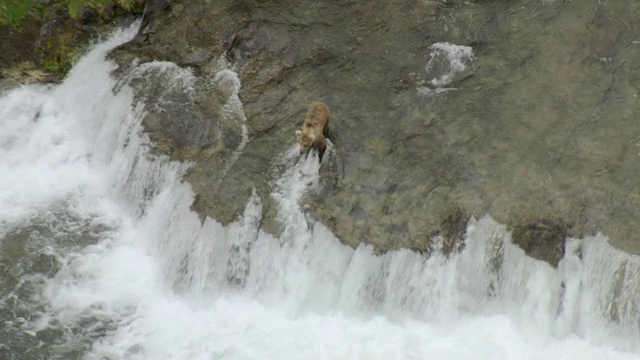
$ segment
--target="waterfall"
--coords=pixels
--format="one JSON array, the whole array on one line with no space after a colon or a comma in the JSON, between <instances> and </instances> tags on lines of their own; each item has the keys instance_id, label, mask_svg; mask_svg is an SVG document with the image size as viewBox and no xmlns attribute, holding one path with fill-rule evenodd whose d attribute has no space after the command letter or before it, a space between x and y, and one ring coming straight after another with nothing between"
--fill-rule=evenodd
<instances>
[{"instance_id":1,"label":"waterfall","mask_svg":"<svg viewBox=\"0 0 640 360\"><path fill-rule=\"evenodd\" d=\"M241 216L226 227L210 217L202 221L189 208L195 196L190 185L180 180L189 166L152 154L141 124L148 106L172 106L135 100L128 81L143 80L150 74L162 74L185 92L193 91L194 74L171 63L153 62L136 66L119 81L109 75L116 65L104 58L109 50L134 36L136 25L97 45L78 62L62 84L55 86L25 86L0 96L0 119L4 130L0 135L0 261L3 266L1 315L7 326L0 335L14 339L0 344L0 350L17 358L150 359L467 359L640 359L640 259L609 247L604 235L566 240L566 254L557 269L525 255L511 240L507 229L487 216L469 221L463 252L447 257L437 251L429 257L404 249L376 256L368 244L352 249L342 244L325 225L309 218L300 204L303 196L318 187L318 158L299 159L295 144L272 160L275 177L272 187L282 234L277 237L261 230L262 204L254 192ZM241 81L230 69L222 73L237 89L229 107L241 112L237 91Z\"/></svg>"}]
</instances>

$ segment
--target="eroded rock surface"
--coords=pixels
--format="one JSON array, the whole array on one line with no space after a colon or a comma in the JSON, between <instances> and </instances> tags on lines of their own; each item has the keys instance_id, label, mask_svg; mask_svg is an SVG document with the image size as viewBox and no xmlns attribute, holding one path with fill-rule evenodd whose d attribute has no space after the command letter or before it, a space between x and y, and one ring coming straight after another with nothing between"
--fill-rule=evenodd
<instances>
[{"instance_id":1,"label":"eroded rock surface","mask_svg":"<svg viewBox=\"0 0 640 360\"><path fill-rule=\"evenodd\" d=\"M401 247L430 252L433 235L444 235L450 252L463 246L465 224L471 216L489 215L513 229L514 241L531 255L555 264L562 255L564 237L589 235L601 231L623 250L640 254L639 229L640 192L637 176L640 172L640 131L638 96L640 80L640 2L564 1L519 0L509 1L295 1L149 1L144 27L137 39L114 53L124 66L134 57L142 61L167 60L192 70L197 78L193 98L166 114L151 114L145 124L159 151L194 164L187 178L198 195L193 209L227 224L241 213L253 188L257 189L266 206L265 229L278 233L269 196L274 159L295 142L294 132L302 120L308 103L316 99L328 103L332 112L332 132L337 154L322 170L324 189L308 200L311 214L323 221L347 244L372 243L379 252ZM245 108L233 121L220 114L226 100L214 79L224 68L234 68L243 84L238 95ZM238 148L241 122L248 128L248 142L237 159L233 153ZM440 50L458 44L458 63L448 61Z\"/></svg>"}]
</instances>

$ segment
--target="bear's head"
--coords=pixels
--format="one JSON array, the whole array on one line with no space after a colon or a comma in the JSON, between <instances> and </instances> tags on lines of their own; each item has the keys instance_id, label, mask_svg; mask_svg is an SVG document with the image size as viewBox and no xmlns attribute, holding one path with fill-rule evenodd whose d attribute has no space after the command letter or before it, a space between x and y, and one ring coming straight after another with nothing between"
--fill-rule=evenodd
<instances>
[{"instance_id":1,"label":"bear's head","mask_svg":"<svg viewBox=\"0 0 640 360\"><path fill-rule=\"evenodd\" d=\"M300 146L300 154L302 154L306 152L310 149L314 142L316 138L314 134L310 134L302 131L301 130L297 130L296 132L296 136Z\"/></svg>"}]
</instances>

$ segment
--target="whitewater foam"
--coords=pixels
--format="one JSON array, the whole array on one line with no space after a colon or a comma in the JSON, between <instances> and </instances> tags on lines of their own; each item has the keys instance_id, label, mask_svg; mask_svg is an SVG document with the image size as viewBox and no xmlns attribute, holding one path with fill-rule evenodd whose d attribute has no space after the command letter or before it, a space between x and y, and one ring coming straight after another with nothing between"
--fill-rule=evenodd
<instances>
[{"instance_id":1,"label":"whitewater foam","mask_svg":"<svg viewBox=\"0 0 640 360\"><path fill-rule=\"evenodd\" d=\"M429 59L425 67L425 71L430 80L421 82L422 85L418 86L417 91L419 95L426 96L430 96L456 90L457 88L449 86L455 79L465 75L469 67L475 59L474 53L472 48L468 46L458 45L445 42L439 42L431 45L429 48L431 50Z\"/></svg>"}]
</instances>

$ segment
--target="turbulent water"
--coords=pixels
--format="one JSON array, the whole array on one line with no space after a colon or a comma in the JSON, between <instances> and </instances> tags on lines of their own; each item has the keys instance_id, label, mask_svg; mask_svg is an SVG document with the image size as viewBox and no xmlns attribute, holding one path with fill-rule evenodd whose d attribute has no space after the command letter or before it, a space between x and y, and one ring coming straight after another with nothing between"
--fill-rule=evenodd
<instances>
[{"instance_id":1,"label":"turbulent water","mask_svg":"<svg viewBox=\"0 0 640 360\"><path fill-rule=\"evenodd\" d=\"M557 269L530 258L512 244L505 228L488 218L470 219L464 252L446 259L436 252L431 258L404 250L376 257L366 245L354 250L341 244L323 224L310 220L298 204L302 196L317 185L318 163L315 157L299 161L295 145L273 160L273 195L285 231L279 239L258 230L262 208L256 196L249 199L243 216L226 228L210 218L202 223L189 209L194 193L180 178L187 167L150 154L140 124L146 105L134 102L127 80L145 78L150 72L161 73L174 80L172 84L189 92L194 76L170 63L152 63L137 67L120 84L108 75L116 65L103 59L108 50L134 36L134 27L117 33L82 58L61 86L24 86L0 96L0 316L5 326L0 329L0 359L577 359L640 359L640 259L610 248L602 236L567 240L567 254ZM236 74L226 69L220 76L232 77ZM236 94L240 84L236 77L232 81ZM241 105L226 110L241 113Z\"/></svg>"}]
</instances>

